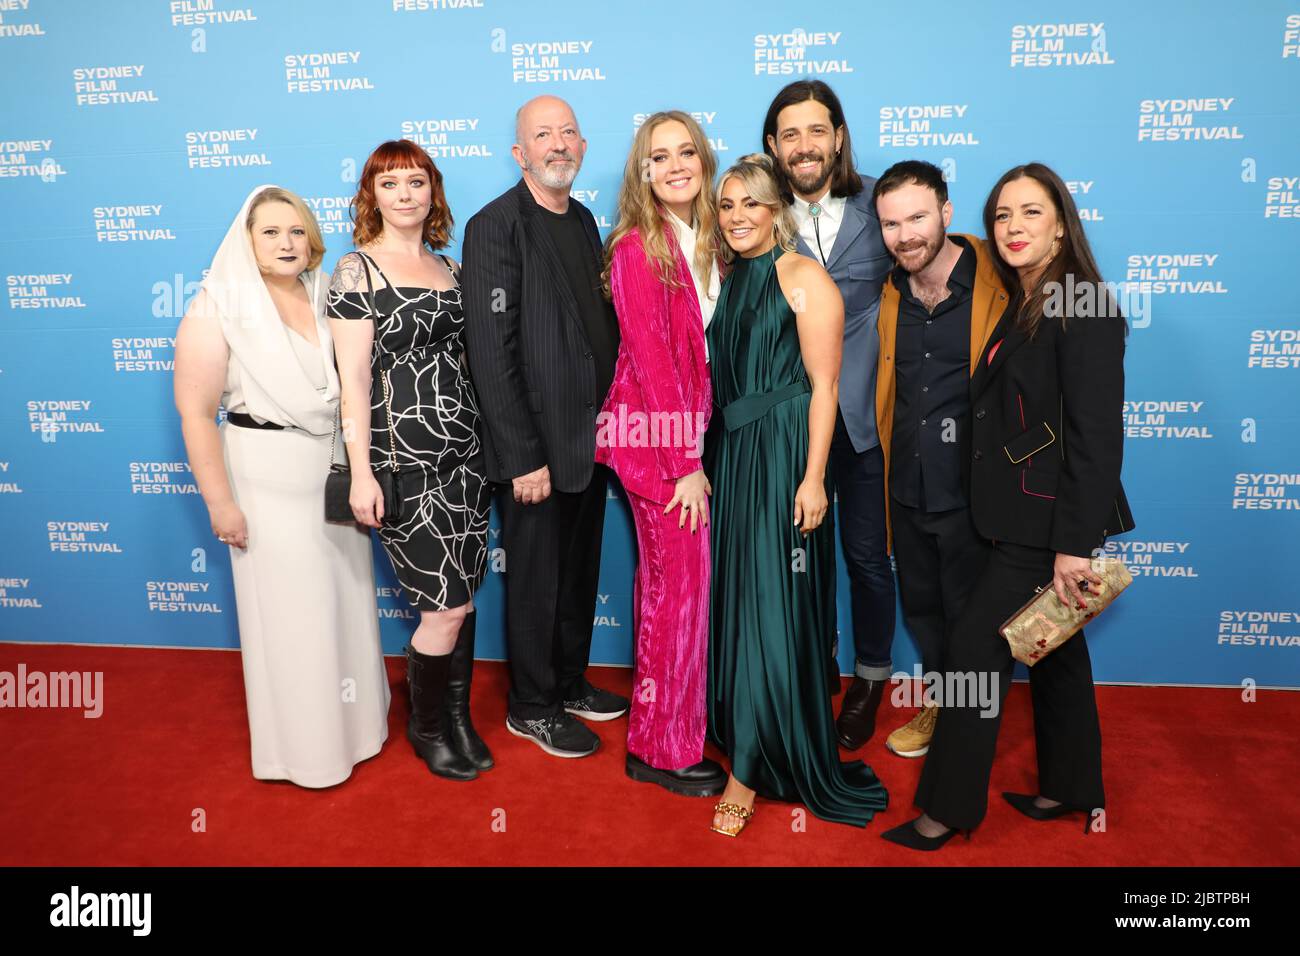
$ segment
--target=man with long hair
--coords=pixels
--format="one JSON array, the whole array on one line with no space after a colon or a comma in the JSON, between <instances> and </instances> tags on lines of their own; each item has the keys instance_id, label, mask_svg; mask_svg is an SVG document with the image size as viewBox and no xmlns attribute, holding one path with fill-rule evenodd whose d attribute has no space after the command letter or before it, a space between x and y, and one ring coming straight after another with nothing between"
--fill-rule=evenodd
<instances>
[{"instance_id":1,"label":"man with long hair","mask_svg":"<svg viewBox=\"0 0 1300 956\"><path fill-rule=\"evenodd\" d=\"M823 265L837 285L844 301L843 373L839 384L839 406L831 449L831 469L839 506L837 515L850 584L855 659L854 678L846 693L837 723L838 742L847 749L857 750L873 736L877 709L893 668L891 653L895 623L895 586L887 551L883 457L874 412L878 342L876 324L881 288L891 265L871 198L875 180L856 171L849 131L839 99L827 84L817 80L801 80L785 86L768 107L762 136L766 152L773 158L798 227L796 250ZM828 669L833 694L839 691L838 666L828 646Z\"/></svg>"}]
</instances>

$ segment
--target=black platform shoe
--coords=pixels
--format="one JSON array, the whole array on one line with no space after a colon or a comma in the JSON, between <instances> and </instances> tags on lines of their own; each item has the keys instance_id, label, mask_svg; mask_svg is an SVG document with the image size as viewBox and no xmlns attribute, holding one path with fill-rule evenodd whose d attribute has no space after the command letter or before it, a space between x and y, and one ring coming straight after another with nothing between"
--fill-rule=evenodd
<instances>
[{"instance_id":1,"label":"black platform shoe","mask_svg":"<svg viewBox=\"0 0 1300 956\"><path fill-rule=\"evenodd\" d=\"M721 794L725 788L728 776L727 772L715 761L705 758L693 765L677 770L665 770L654 767L630 753L626 757L625 774L634 781L656 783L673 793L686 796L715 796Z\"/></svg>"}]
</instances>

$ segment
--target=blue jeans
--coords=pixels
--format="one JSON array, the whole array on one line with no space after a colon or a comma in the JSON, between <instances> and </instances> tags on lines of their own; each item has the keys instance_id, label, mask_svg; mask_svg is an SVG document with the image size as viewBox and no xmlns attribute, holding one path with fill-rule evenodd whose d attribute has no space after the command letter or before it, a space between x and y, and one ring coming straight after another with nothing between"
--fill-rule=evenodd
<instances>
[{"instance_id":1,"label":"blue jeans","mask_svg":"<svg viewBox=\"0 0 1300 956\"><path fill-rule=\"evenodd\" d=\"M851 612L855 653L855 676L871 680L887 680L892 672L892 651L896 611L895 582L887 551L883 453L878 445L860 453L855 451L841 416L838 411L830 456L831 471L838 498L837 521L850 584Z\"/></svg>"}]
</instances>

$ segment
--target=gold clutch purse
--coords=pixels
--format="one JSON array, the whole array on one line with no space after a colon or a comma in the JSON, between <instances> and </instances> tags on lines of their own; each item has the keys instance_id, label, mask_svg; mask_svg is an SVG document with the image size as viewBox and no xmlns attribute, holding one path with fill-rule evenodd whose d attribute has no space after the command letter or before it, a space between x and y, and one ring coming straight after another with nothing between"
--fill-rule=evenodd
<instances>
[{"instance_id":1,"label":"gold clutch purse","mask_svg":"<svg viewBox=\"0 0 1300 956\"><path fill-rule=\"evenodd\" d=\"M1000 626L999 632L1009 643L1013 658L1031 667L1061 645L1110 604L1132 581L1132 576L1121 560L1107 557L1093 561L1093 569L1103 581L1099 587L1088 586L1088 606L1082 610L1061 604L1050 584L1038 588L1034 597Z\"/></svg>"}]
</instances>

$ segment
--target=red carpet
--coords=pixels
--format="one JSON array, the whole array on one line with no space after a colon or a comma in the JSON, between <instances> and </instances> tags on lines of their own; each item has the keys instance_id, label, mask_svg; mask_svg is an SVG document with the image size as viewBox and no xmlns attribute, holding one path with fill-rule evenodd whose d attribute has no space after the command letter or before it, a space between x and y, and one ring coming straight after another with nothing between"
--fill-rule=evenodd
<instances>
[{"instance_id":1,"label":"red carpet","mask_svg":"<svg viewBox=\"0 0 1300 956\"><path fill-rule=\"evenodd\" d=\"M407 712L401 659L387 661L394 694L389 741L378 756L358 766L349 782L321 792L251 778L241 668L237 652L0 644L0 671L103 671L104 711L98 720L59 709L0 709L0 865L894 865L1293 865L1300 863L1299 692L1260 691L1258 702L1245 703L1235 690L1099 687L1108 801L1107 832L1083 835L1081 816L1043 823L1022 818L996 795L1002 790L1033 792L1035 783L1028 686L1017 683L1010 694L990 790L990 812L969 843L959 838L934 855L909 852L879 839L880 831L910 818L920 762L896 758L883 748L884 735L908 716L884 704L877 736L861 753L890 790L891 806L865 830L822 822L790 805L760 800L748 829L736 840L709 832L712 800L681 798L624 777L626 720L594 725L603 747L590 759L552 758L505 731L505 665L480 662L475 674L474 717L498 764L475 782L455 783L430 776L402 735ZM627 694L631 671L596 667L593 681ZM201 808L207 831L194 833L192 822Z\"/></svg>"}]
</instances>

